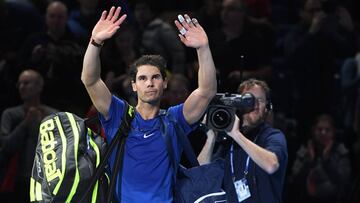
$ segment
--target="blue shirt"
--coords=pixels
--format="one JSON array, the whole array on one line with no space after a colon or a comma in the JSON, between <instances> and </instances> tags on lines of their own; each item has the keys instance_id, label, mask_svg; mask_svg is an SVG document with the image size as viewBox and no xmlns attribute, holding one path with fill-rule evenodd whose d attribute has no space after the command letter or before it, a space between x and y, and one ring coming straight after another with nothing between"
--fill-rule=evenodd
<instances>
[{"instance_id":1,"label":"blue shirt","mask_svg":"<svg viewBox=\"0 0 360 203\"><path fill-rule=\"evenodd\" d=\"M125 146L121 191L121 197L120 197L119 176L116 185L115 197L121 198L121 202L128 203L145 202L152 203L172 202L173 197L172 190L172 185L173 171L170 165L165 141L161 134L161 126L162 124L160 116L165 116L165 120L168 120L167 115L159 115L152 119L144 120L137 111L131 124L131 128ZM108 143L112 141L123 117L124 106L124 102L113 95L109 111L109 119L107 120L100 114L100 120L105 131ZM168 108L168 114L172 115L182 129L187 134L197 126L195 125L190 126L186 121L183 114L183 104ZM177 137L173 123L170 122L168 128L171 138L177 163L179 162L181 150L177 141ZM111 169L112 169L114 162L116 149L109 160Z\"/></svg>"},{"instance_id":2,"label":"blue shirt","mask_svg":"<svg viewBox=\"0 0 360 203\"><path fill-rule=\"evenodd\" d=\"M286 139L284 134L279 130L273 128L264 122L254 132L247 136L252 140L257 137L255 144L273 153L277 156L279 163L279 167L277 171L270 175L258 166L250 159L248 173L246 176L250 191L251 197L243 201L242 203L282 203L282 195L288 156ZM244 172L248 155L240 146L234 143L234 170L236 181L244 178ZM225 174L225 189L227 193L229 202L237 202L237 199L233 181L230 174L230 160L228 155L227 158Z\"/></svg>"}]
</instances>

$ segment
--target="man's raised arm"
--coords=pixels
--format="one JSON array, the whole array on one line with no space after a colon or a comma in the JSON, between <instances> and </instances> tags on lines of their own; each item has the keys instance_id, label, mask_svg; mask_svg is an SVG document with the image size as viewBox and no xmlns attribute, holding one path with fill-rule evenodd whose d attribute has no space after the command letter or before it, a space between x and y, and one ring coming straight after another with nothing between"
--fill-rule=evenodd
<instances>
[{"instance_id":1,"label":"man's raised arm","mask_svg":"<svg viewBox=\"0 0 360 203\"><path fill-rule=\"evenodd\" d=\"M127 15L123 15L119 18L121 9L119 6L116 10L113 6L109 12L103 11L101 17L95 26L92 31L92 35L91 40L88 46L84 57L82 74L81 75L81 79L96 109L106 118L108 117L108 110L111 103L111 94L109 90L101 79L100 76L101 69L100 60L100 51L101 47L105 40L111 38L114 34L119 28L121 24L125 19Z\"/></svg>"},{"instance_id":2,"label":"man's raised arm","mask_svg":"<svg viewBox=\"0 0 360 203\"><path fill-rule=\"evenodd\" d=\"M183 112L186 120L190 125L198 121L204 113L208 105L211 100L215 95L217 90L216 71L211 52L209 46L208 38L204 30L195 18L191 19L186 13L183 18L183 16L179 14L179 21L176 19L175 24L180 32L179 36L181 40L185 45L189 47L196 48L197 53L198 57L199 66L198 75L198 88L192 92L185 102Z\"/></svg>"}]
</instances>

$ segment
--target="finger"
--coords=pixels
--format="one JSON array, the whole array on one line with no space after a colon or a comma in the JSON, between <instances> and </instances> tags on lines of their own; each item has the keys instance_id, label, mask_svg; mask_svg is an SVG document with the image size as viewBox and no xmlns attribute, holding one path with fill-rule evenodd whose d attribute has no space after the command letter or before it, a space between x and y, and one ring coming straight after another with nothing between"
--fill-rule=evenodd
<instances>
[{"instance_id":1,"label":"finger","mask_svg":"<svg viewBox=\"0 0 360 203\"><path fill-rule=\"evenodd\" d=\"M184 23L185 22L185 18L181 15L178 15L178 19L180 23Z\"/></svg>"},{"instance_id":2,"label":"finger","mask_svg":"<svg viewBox=\"0 0 360 203\"><path fill-rule=\"evenodd\" d=\"M177 20L174 21L176 28L177 26L178 31L179 30L183 27L181 23Z\"/></svg>"},{"instance_id":3,"label":"finger","mask_svg":"<svg viewBox=\"0 0 360 203\"><path fill-rule=\"evenodd\" d=\"M184 36L186 33L187 31L184 27L179 30L180 34Z\"/></svg>"},{"instance_id":4,"label":"finger","mask_svg":"<svg viewBox=\"0 0 360 203\"><path fill-rule=\"evenodd\" d=\"M114 24L117 25L121 25L126 18L128 16L126 14L122 15L117 21L116 20Z\"/></svg>"},{"instance_id":5,"label":"finger","mask_svg":"<svg viewBox=\"0 0 360 203\"><path fill-rule=\"evenodd\" d=\"M191 29L190 28L190 27L186 21L186 17L185 19L182 15L178 15L178 19L181 25L187 30Z\"/></svg>"},{"instance_id":6,"label":"finger","mask_svg":"<svg viewBox=\"0 0 360 203\"><path fill-rule=\"evenodd\" d=\"M186 39L183 35L179 34L178 35L182 43L186 44Z\"/></svg>"},{"instance_id":7,"label":"finger","mask_svg":"<svg viewBox=\"0 0 360 203\"><path fill-rule=\"evenodd\" d=\"M193 25L191 18L190 19L189 15L186 14L184 15L186 23L189 27L194 27L194 23Z\"/></svg>"},{"instance_id":8,"label":"finger","mask_svg":"<svg viewBox=\"0 0 360 203\"><path fill-rule=\"evenodd\" d=\"M117 7L114 15L111 19L111 22L115 22L118 18L121 10L121 7Z\"/></svg>"},{"instance_id":9,"label":"finger","mask_svg":"<svg viewBox=\"0 0 360 203\"><path fill-rule=\"evenodd\" d=\"M195 27L196 25L196 27L199 26L198 20L196 18L192 18L191 20Z\"/></svg>"},{"instance_id":10,"label":"finger","mask_svg":"<svg viewBox=\"0 0 360 203\"><path fill-rule=\"evenodd\" d=\"M106 20L110 20L112 17L114 13L115 9L114 5L113 8L112 6L106 19Z\"/></svg>"},{"instance_id":11,"label":"finger","mask_svg":"<svg viewBox=\"0 0 360 203\"><path fill-rule=\"evenodd\" d=\"M103 11L101 16L100 20L105 20L106 19L107 11Z\"/></svg>"},{"instance_id":12,"label":"finger","mask_svg":"<svg viewBox=\"0 0 360 203\"><path fill-rule=\"evenodd\" d=\"M187 30L185 29L179 21L175 20L175 24L177 28L181 35L185 35Z\"/></svg>"}]
</instances>

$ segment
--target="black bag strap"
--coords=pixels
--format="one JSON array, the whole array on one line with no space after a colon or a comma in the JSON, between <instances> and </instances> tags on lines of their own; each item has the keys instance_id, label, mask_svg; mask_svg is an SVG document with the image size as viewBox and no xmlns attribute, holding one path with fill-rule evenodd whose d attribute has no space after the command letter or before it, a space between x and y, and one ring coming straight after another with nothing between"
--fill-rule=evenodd
<instances>
[{"instance_id":1,"label":"black bag strap","mask_svg":"<svg viewBox=\"0 0 360 203\"><path fill-rule=\"evenodd\" d=\"M199 166L199 163L197 159L194 151L188 138L178 124L176 120L171 114L167 112L166 115L170 121L174 125L177 137L183 149L186 156L192 167ZM174 169L175 173L175 178L176 176L177 171L176 158L174 152L174 151L171 140L171 136L169 135L168 124L165 120L165 115L161 115L162 127L161 133L164 138L166 142L168 152L169 156L169 159Z\"/></svg>"},{"instance_id":2,"label":"black bag strap","mask_svg":"<svg viewBox=\"0 0 360 203\"><path fill-rule=\"evenodd\" d=\"M173 169L175 175L174 175L173 179L173 183L175 183L177 171L178 168L176 163L176 158L174 152L174 148L173 150L171 139L169 135L167 135L168 133L168 124L167 124L163 115L160 116L161 124L161 134L165 141L168 153L169 161Z\"/></svg>"},{"instance_id":3,"label":"black bag strap","mask_svg":"<svg viewBox=\"0 0 360 203\"><path fill-rule=\"evenodd\" d=\"M95 173L92 178L83 197L81 198L80 202L83 202L97 181L105 170L105 167L110 156L115 147L120 143L120 147L117 150L114 167L113 174L112 178L110 182L110 186L107 197L107 202L110 202L112 198L115 184L116 175L120 168L122 168L124 148L125 142L128 135L129 129L130 131L131 122L135 115L133 107L129 105L126 101L123 100L125 105L124 108L123 118L121 122L120 126L116 133L114 138L107 149L103 158L99 165L96 169Z\"/></svg>"}]
</instances>

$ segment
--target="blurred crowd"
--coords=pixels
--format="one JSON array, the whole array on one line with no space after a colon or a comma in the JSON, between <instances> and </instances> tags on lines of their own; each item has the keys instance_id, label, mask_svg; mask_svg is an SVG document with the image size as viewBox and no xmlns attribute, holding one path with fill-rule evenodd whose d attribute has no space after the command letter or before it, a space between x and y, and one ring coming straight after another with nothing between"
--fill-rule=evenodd
<instances>
[{"instance_id":1,"label":"blurred crowd","mask_svg":"<svg viewBox=\"0 0 360 203\"><path fill-rule=\"evenodd\" d=\"M101 53L102 77L111 91L135 106L137 99L131 88L131 80L128 75L129 67L141 54L160 54L167 59L169 86L164 95L162 104L163 109L184 101L197 84L197 60L195 50L187 48L180 42L173 22L179 13L187 13L197 18L208 34L210 46L217 70L218 92L236 93L239 85L244 79L255 78L265 80L272 89L271 95L274 108L270 123L283 131L288 141L289 159L283 202L360 202L360 161L358 157L360 153L360 43L360 1L356 0L81 0L74 1L30 0L0 0L0 112L1 116L0 137L0 200L8 200L9 196L12 202L29 202L26 196L13 194L28 194L29 176L36 144L38 124L45 116L57 111L70 111L82 117L89 117L96 114L80 78L83 57L91 35L91 29L100 17L102 11L114 5L123 7L121 13L127 13L128 18L113 38L105 42ZM193 141L195 148L201 149L203 138Z\"/></svg>"}]
</instances>

